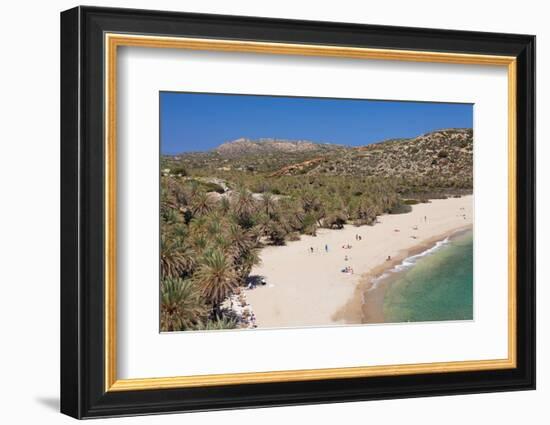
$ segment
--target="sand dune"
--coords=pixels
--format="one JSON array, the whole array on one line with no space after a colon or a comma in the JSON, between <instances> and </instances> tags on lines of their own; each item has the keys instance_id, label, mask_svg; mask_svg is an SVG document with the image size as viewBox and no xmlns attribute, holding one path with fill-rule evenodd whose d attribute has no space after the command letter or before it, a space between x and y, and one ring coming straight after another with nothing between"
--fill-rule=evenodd
<instances>
[{"instance_id":1,"label":"sand dune","mask_svg":"<svg viewBox=\"0 0 550 425\"><path fill-rule=\"evenodd\" d=\"M458 198L451 198L443 200L434 200L427 204L414 205L412 212L406 214L381 216L377 225L356 227L348 224L341 230L319 229L316 237L302 236L300 241L288 242L286 246L265 247L261 253L262 264L254 268L251 274L264 276L268 284L247 291L247 297L256 316L258 327L297 327L330 325L348 323L361 323L360 303L357 289L360 282L401 260L414 250L431 243L455 231L473 225L473 197L469 195ZM354 274L342 273L342 269L347 266L353 267ZM343 249L342 245L352 244L352 249ZM356 233L362 237L361 241L356 240ZM385 261L390 255L393 261ZM356 313L351 307L356 304Z\"/></svg>"}]
</instances>

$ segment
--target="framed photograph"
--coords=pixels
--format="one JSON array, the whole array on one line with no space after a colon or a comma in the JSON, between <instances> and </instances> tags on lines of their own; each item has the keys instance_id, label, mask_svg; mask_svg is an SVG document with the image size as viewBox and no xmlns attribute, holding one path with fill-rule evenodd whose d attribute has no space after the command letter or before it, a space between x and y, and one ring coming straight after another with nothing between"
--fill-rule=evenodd
<instances>
[{"instance_id":1,"label":"framed photograph","mask_svg":"<svg viewBox=\"0 0 550 425\"><path fill-rule=\"evenodd\" d=\"M61 412L79 418L535 389L535 36L119 9L79 7L61 13L61 192L62 196L61 361Z\"/></svg>"}]
</instances>

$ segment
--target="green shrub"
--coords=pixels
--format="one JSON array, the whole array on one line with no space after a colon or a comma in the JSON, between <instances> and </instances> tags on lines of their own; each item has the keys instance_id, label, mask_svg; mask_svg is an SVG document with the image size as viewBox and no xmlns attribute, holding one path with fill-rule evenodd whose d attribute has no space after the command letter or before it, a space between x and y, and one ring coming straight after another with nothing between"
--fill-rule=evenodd
<instances>
[{"instance_id":1,"label":"green shrub","mask_svg":"<svg viewBox=\"0 0 550 425\"><path fill-rule=\"evenodd\" d=\"M402 202L399 202L390 208L389 213L392 214L401 214L408 213L412 211L412 206Z\"/></svg>"},{"instance_id":2,"label":"green shrub","mask_svg":"<svg viewBox=\"0 0 550 425\"><path fill-rule=\"evenodd\" d=\"M187 176L187 172L185 168L183 167L175 167L175 168L171 170L172 175Z\"/></svg>"}]
</instances>

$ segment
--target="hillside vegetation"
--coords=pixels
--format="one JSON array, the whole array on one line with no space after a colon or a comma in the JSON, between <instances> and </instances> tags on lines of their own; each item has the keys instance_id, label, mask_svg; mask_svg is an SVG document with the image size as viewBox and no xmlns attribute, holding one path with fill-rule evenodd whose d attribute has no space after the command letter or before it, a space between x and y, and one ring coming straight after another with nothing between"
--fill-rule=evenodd
<instances>
[{"instance_id":1,"label":"hillside vegetation","mask_svg":"<svg viewBox=\"0 0 550 425\"><path fill-rule=\"evenodd\" d=\"M307 161L303 164L295 164L274 174L275 175L303 174L314 175L342 175L396 177L411 179L425 178L438 180L446 187L455 184L461 187L471 187L473 150L472 129L449 129L430 133L411 139L401 139L372 144L362 147L340 151L335 155L327 155L314 161Z\"/></svg>"}]
</instances>

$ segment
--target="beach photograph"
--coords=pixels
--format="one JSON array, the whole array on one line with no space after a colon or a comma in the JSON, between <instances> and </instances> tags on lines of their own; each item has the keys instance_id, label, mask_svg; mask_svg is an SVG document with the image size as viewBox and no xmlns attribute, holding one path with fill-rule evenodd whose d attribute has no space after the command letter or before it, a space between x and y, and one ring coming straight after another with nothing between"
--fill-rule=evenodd
<instances>
[{"instance_id":1,"label":"beach photograph","mask_svg":"<svg viewBox=\"0 0 550 425\"><path fill-rule=\"evenodd\" d=\"M160 155L160 253L160 332L241 330L343 326L473 320L474 290L473 267L473 104L458 103L178 92L159 92Z\"/></svg>"}]
</instances>

